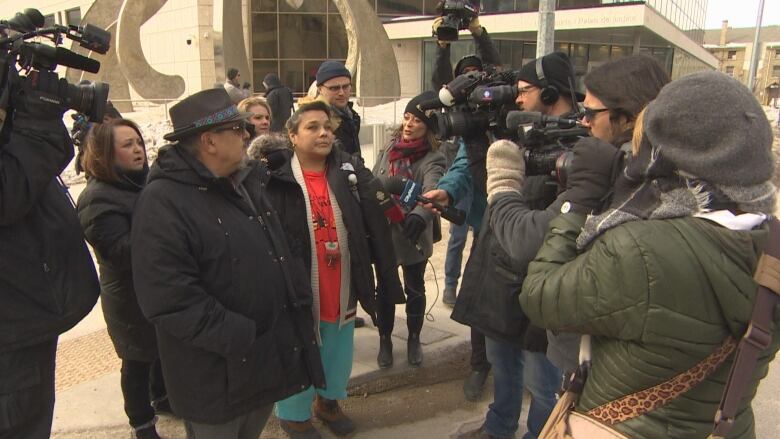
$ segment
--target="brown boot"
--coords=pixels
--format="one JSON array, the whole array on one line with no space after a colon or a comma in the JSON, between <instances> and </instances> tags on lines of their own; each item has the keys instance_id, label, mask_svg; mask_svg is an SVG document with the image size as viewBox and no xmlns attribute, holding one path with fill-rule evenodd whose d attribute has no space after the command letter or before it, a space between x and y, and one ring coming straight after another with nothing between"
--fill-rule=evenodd
<instances>
[{"instance_id":1,"label":"brown boot","mask_svg":"<svg viewBox=\"0 0 780 439\"><path fill-rule=\"evenodd\" d=\"M345 415L339 406L338 401L326 399L316 394L314 405L314 414L337 436L345 436L355 431L355 426L353 421Z\"/></svg>"},{"instance_id":2,"label":"brown boot","mask_svg":"<svg viewBox=\"0 0 780 439\"><path fill-rule=\"evenodd\" d=\"M279 421L282 429L291 439L321 439L321 436L310 420L300 422L298 421L289 421L280 419Z\"/></svg>"}]
</instances>

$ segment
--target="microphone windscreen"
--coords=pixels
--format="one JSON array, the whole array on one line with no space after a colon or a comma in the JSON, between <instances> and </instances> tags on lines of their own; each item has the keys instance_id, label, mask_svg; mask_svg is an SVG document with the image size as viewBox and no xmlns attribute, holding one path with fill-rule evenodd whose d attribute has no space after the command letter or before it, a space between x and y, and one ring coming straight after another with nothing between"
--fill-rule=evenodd
<instances>
[{"instance_id":1,"label":"microphone windscreen","mask_svg":"<svg viewBox=\"0 0 780 439\"><path fill-rule=\"evenodd\" d=\"M62 47L57 47L55 58L57 64L60 65L74 68L92 73L97 73L100 68L100 62L96 60L83 56Z\"/></svg>"}]
</instances>

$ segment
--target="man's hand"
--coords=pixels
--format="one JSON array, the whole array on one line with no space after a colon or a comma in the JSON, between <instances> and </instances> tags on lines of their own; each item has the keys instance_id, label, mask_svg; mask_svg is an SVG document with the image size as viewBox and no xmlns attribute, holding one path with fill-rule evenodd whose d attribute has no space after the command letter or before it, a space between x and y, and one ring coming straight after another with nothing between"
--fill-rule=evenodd
<instances>
[{"instance_id":1,"label":"man's hand","mask_svg":"<svg viewBox=\"0 0 780 439\"><path fill-rule=\"evenodd\" d=\"M492 197L499 193L506 192L513 192L520 193L524 184L525 174L525 163L522 151L518 145L508 140L498 140L491 145L488 149L486 159L487 181L486 185L488 200L489 204Z\"/></svg>"},{"instance_id":2,"label":"man's hand","mask_svg":"<svg viewBox=\"0 0 780 439\"><path fill-rule=\"evenodd\" d=\"M476 37L477 37L481 36L483 29L479 21L479 17L474 17L470 22L468 28L472 35Z\"/></svg>"},{"instance_id":3,"label":"man's hand","mask_svg":"<svg viewBox=\"0 0 780 439\"><path fill-rule=\"evenodd\" d=\"M437 203L442 206L448 206L450 203L450 196L445 190L439 189L435 189L422 194L422 197L430 200ZM435 212L440 213L431 203L422 204L423 208L424 207Z\"/></svg>"},{"instance_id":4,"label":"man's hand","mask_svg":"<svg viewBox=\"0 0 780 439\"><path fill-rule=\"evenodd\" d=\"M597 138L589 137L581 140L574 146L573 151L571 170L567 179L567 186L565 198L566 202L562 207L562 211L571 211L588 214L601 211L604 200L613 186L612 177L613 168L621 151L613 145Z\"/></svg>"}]
</instances>

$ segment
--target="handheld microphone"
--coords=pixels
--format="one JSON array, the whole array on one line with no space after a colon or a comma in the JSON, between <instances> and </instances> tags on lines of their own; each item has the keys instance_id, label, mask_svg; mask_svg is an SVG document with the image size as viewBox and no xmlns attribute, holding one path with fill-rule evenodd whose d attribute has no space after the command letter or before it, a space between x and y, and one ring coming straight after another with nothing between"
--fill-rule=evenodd
<instances>
[{"instance_id":1,"label":"handheld microphone","mask_svg":"<svg viewBox=\"0 0 780 439\"><path fill-rule=\"evenodd\" d=\"M373 182L377 184L371 185L376 187L375 192L376 201L377 201L385 216L392 223L399 223L403 222L405 215L401 208L393 199L380 180L374 178Z\"/></svg>"},{"instance_id":2,"label":"handheld microphone","mask_svg":"<svg viewBox=\"0 0 780 439\"><path fill-rule=\"evenodd\" d=\"M457 225L461 225L465 223L466 217L465 212L450 206L443 206L421 195L422 189L421 185L412 180L394 176L396 177L390 177L385 180L385 187L389 193L399 196L399 201L401 205L408 209L412 209L418 202L425 204L431 204L440 212L443 218Z\"/></svg>"}]
</instances>

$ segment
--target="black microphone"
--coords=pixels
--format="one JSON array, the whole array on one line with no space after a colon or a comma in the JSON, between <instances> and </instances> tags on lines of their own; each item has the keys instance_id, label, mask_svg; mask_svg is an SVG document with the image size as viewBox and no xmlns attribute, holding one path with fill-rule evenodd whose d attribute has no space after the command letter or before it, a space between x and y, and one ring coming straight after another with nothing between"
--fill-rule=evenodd
<instances>
[{"instance_id":1,"label":"black microphone","mask_svg":"<svg viewBox=\"0 0 780 439\"><path fill-rule=\"evenodd\" d=\"M412 180L400 177L394 176L385 179L385 188L389 193L400 196L399 202L408 209L413 208L417 202L425 204L432 204L434 208L438 210L443 218L457 225L465 224L466 218L465 212L450 206L443 206L421 195L422 186Z\"/></svg>"},{"instance_id":2,"label":"black microphone","mask_svg":"<svg viewBox=\"0 0 780 439\"><path fill-rule=\"evenodd\" d=\"M55 57L56 63L60 65L74 68L92 73L97 73L100 69L101 65L99 61L78 54L65 48L57 47Z\"/></svg>"}]
</instances>

